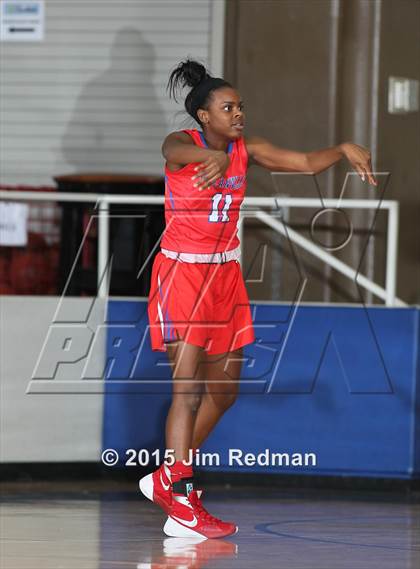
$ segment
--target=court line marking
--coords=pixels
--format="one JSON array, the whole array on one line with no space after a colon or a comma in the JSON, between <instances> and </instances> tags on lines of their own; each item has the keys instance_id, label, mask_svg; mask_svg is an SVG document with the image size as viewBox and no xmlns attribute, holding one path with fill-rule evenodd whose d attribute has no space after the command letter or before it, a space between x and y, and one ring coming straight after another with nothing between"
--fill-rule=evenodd
<instances>
[{"instance_id":1,"label":"court line marking","mask_svg":"<svg viewBox=\"0 0 420 569\"><path fill-rule=\"evenodd\" d=\"M340 541L332 539L315 538L285 533L270 529L270 526L277 525L311 523L321 523L326 521L330 522L345 521L353 521L385 520L387 519L393 521L399 519L407 520L407 516L384 516L350 517L344 517L340 516L331 518L314 518L299 520L286 520L278 522L271 522L254 525L254 529L263 533L294 539L313 542L333 544L382 549L400 550L407 551L420 551L420 547L405 547L359 543L355 542ZM410 520L420 522L420 517L414 517Z\"/></svg>"}]
</instances>

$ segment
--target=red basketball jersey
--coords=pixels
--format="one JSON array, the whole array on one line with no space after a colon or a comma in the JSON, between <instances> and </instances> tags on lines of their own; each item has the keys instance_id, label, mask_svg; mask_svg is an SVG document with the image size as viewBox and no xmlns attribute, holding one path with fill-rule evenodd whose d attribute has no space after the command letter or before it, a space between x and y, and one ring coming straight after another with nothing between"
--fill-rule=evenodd
<instances>
[{"instance_id":1,"label":"red basketball jersey","mask_svg":"<svg viewBox=\"0 0 420 569\"><path fill-rule=\"evenodd\" d=\"M209 188L199 191L193 184L198 181L190 179L197 173L194 169L198 163L191 163L176 171L170 171L165 165L165 210L166 228L161 243L161 248L183 253L212 253L229 251L239 246L239 240L237 236L237 228L240 207L243 200L246 188L246 176L248 156L243 137L230 142L227 152L230 158L230 164L224 176L218 180ZM208 147L202 132L195 129L188 129L183 131L189 134L197 145L207 148Z\"/></svg>"}]
</instances>

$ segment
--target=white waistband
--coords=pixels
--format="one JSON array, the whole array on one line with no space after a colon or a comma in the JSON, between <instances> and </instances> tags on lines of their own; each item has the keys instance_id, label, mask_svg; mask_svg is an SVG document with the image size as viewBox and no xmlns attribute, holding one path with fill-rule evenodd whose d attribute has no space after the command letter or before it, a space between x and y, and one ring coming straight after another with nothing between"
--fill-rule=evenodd
<instances>
[{"instance_id":1,"label":"white waistband","mask_svg":"<svg viewBox=\"0 0 420 569\"><path fill-rule=\"evenodd\" d=\"M161 248L161 251L166 257L174 259L181 262L194 263L217 263L222 264L234 260L239 260L241 251L240 245L237 248L229 251L217 253L205 254L185 253L181 253Z\"/></svg>"}]
</instances>

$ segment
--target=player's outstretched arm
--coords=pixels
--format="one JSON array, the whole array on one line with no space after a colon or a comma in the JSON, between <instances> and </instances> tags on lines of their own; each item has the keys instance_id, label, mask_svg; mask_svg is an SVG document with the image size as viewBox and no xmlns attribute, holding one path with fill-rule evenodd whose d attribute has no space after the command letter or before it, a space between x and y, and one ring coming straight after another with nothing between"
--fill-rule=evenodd
<instances>
[{"instance_id":1,"label":"player's outstretched arm","mask_svg":"<svg viewBox=\"0 0 420 569\"><path fill-rule=\"evenodd\" d=\"M249 164L257 164L271 171L298 172L308 174L317 174L327 169L345 157L361 177L362 181L365 181L365 175L371 184L376 186L377 182L372 173L371 156L369 151L361 146L348 142L332 147L305 153L282 148L278 147L261 137L250 137L246 139L246 146L250 159Z\"/></svg>"}]
</instances>

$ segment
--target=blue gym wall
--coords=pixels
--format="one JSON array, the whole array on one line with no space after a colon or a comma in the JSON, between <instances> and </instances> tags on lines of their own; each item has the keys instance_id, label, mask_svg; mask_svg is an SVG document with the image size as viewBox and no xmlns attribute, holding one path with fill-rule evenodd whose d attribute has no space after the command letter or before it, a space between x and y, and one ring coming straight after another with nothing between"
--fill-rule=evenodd
<instances>
[{"instance_id":1,"label":"blue gym wall","mask_svg":"<svg viewBox=\"0 0 420 569\"><path fill-rule=\"evenodd\" d=\"M407 478L420 477L420 400L419 309L349 306L264 304L252 303L256 340L253 345L246 347L241 384L241 396L221 420L200 452L218 452L222 463L212 469L224 471L265 472ZM170 403L171 381L166 354L151 351L147 323L146 302L110 301L108 314L107 375L103 428L103 447L117 449L123 466L126 449L164 448L164 421ZM274 467L228 465L228 448L238 448L256 454L270 448L271 452L296 453L316 453L317 467Z\"/></svg>"}]
</instances>

